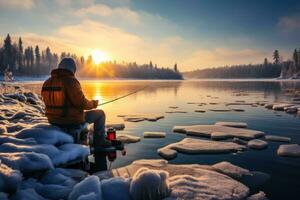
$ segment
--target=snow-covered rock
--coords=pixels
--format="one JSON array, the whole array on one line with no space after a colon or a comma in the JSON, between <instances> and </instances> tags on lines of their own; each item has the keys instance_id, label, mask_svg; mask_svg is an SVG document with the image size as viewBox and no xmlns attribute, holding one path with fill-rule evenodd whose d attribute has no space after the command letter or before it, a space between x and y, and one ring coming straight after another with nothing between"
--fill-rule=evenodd
<instances>
[{"instance_id":1,"label":"snow-covered rock","mask_svg":"<svg viewBox=\"0 0 300 200\"><path fill-rule=\"evenodd\" d=\"M291 138L282 136L272 135L266 135L265 138L266 140L280 142L291 142Z\"/></svg>"},{"instance_id":2,"label":"snow-covered rock","mask_svg":"<svg viewBox=\"0 0 300 200\"><path fill-rule=\"evenodd\" d=\"M50 169L54 167L50 159L47 155L38 153L30 152L16 152L14 153L0 153L0 158L2 162L3 163L13 169L19 170L23 173L29 173L37 171Z\"/></svg>"},{"instance_id":3,"label":"snow-covered rock","mask_svg":"<svg viewBox=\"0 0 300 200\"><path fill-rule=\"evenodd\" d=\"M183 153L190 154L222 153L228 153L232 152L241 151L245 149L245 146L230 142L225 142L213 141L198 139L189 138L185 138L179 142L171 144L168 145L157 150L158 154L166 159L176 157L177 152Z\"/></svg>"},{"instance_id":4,"label":"snow-covered rock","mask_svg":"<svg viewBox=\"0 0 300 200\"><path fill-rule=\"evenodd\" d=\"M166 137L166 133L164 132L144 132L144 138L165 138Z\"/></svg>"},{"instance_id":5,"label":"snow-covered rock","mask_svg":"<svg viewBox=\"0 0 300 200\"><path fill-rule=\"evenodd\" d=\"M167 181L169 174L168 172L161 170L151 170L147 168L143 167L137 170L137 171L132 178L132 180L130 186L130 193L131 195L134 200L149 200L162 199L168 196L169 194L169 185Z\"/></svg>"},{"instance_id":6,"label":"snow-covered rock","mask_svg":"<svg viewBox=\"0 0 300 200\"><path fill-rule=\"evenodd\" d=\"M247 145L249 148L256 149L263 149L267 147L268 145L268 143L262 140L256 139L252 139L254 140L250 140Z\"/></svg>"},{"instance_id":7,"label":"snow-covered rock","mask_svg":"<svg viewBox=\"0 0 300 200\"><path fill-rule=\"evenodd\" d=\"M210 137L213 132L222 132L230 135L234 137L245 139L249 139L248 140L264 136L264 132L249 129L241 128L237 128L224 126L218 125L192 125L190 126L177 126L173 127L173 131L175 132L182 133L189 135L199 136Z\"/></svg>"},{"instance_id":8,"label":"snow-covered rock","mask_svg":"<svg viewBox=\"0 0 300 200\"><path fill-rule=\"evenodd\" d=\"M279 156L296 157L300 157L300 145L296 144L288 144L286 145L280 145L277 151L277 153Z\"/></svg>"},{"instance_id":9,"label":"snow-covered rock","mask_svg":"<svg viewBox=\"0 0 300 200\"><path fill-rule=\"evenodd\" d=\"M216 122L215 125L228 126L228 127L243 128L247 128L248 124L247 126L247 123L241 122L234 122L222 121L218 121L220 122Z\"/></svg>"}]
</instances>

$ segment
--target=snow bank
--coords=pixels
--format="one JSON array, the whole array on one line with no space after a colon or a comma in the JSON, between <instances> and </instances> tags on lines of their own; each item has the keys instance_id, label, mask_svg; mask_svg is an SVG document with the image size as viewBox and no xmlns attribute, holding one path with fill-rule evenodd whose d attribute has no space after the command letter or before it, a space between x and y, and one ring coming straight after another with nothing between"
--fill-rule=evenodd
<instances>
[{"instance_id":1,"label":"snow bank","mask_svg":"<svg viewBox=\"0 0 300 200\"><path fill-rule=\"evenodd\" d=\"M116 200L120 199L125 200L130 200L132 199L129 191L130 189L130 179L126 179L118 177L116 177L107 179L101 181L102 191L103 199L108 200L113 199L111 200Z\"/></svg>"},{"instance_id":2,"label":"snow bank","mask_svg":"<svg viewBox=\"0 0 300 200\"><path fill-rule=\"evenodd\" d=\"M0 153L0 158L2 162L3 163L14 169L21 171L23 173L30 173L36 171L45 170L53 168L53 165L50 159L47 155L31 152L19 152L15 153Z\"/></svg>"},{"instance_id":3,"label":"snow bank","mask_svg":"<svg viewBox=\"0 0 300 200\"><path fill-rule=\"evenodd\" d=\"M0 145L6 143L11 143L19 145L34 145L38 143L32 138L28 138L22 139L16 138L12 136L6 135L0 135Z\"/></svg>"},{"instance_id":4,"label":"snow bank","mask_svg":"<svg viewBox=\"0 0 300 200\"><path fill-rule=\"evenodd\" d=\"M11 200L46 200L45 198L38 194L37 193L34 189L25 189L23 190L19 190L12 196Z\"/></svg>"}]
</instances>

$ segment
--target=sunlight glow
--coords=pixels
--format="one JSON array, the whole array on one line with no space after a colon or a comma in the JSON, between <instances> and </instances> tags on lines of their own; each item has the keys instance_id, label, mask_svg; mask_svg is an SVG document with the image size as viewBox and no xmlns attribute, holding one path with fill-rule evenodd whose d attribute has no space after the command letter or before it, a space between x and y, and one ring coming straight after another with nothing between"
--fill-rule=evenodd
<instances>
[{"instance_id":1,"label":"sunlight glow","mask_svg":"<svg viewBox=\"0 0 300 200\"><path fill-rule=\"evenodd\" d=\"M91 54L93 59L94 64L99 64L106 61L110 60L110 57L104 52L100 50L93 50Z\"/></svg>"}]
</instances>

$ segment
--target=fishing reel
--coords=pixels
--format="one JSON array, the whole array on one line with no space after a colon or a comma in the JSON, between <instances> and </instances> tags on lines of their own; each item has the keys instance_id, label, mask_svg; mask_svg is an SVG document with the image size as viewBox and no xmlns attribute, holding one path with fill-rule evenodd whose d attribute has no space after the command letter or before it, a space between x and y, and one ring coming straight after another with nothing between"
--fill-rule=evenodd
<instances>
[{"instance_id":1,"label":"fishing reel","mask_svg":"<svg viewBox=\"0 0 300 200\"><path fill-rule=\"evenodd\" d=\"M108 128L107 133L106 139L111 142L113 148L114 146L115 150L116 151L108 152L107 157L110 162L113 162L117 157L117 150L121 151L123 156L127 155L126 154L126 151L124 147L124 144L120 141L116 139L116 130L113 128Z\"/></svg>"}]
</instances>

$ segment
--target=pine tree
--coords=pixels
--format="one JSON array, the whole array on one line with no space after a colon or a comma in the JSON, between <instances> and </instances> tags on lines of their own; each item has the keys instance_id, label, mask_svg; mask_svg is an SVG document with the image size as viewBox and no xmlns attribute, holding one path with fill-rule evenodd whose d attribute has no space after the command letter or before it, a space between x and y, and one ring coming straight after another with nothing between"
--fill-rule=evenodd
<instances>
[{"instance_id":1,"label":"pine tree","mask_svg":"<svg viewBox=\"0 0 300 200\"><path fill-rule=\"evenodd\" d=\"M264 66L267 66L268 65L268 61L266 57L264 60Z\"/></svg>"},{"instance_id":2,"label":"pine tree","mask_svg":"<svg viewBox=\"0 0 300 200\"><path fill-rule=\"evenodd\" d=\"M23 43L21 37L19 37L18 44L18 65L21 69L23 66L23 56L24 58L23 51Z\"/></svg>"},{"instance_id":3,"label":"pine tree","mask_svg":"<svg viewBox=\"0 0 300 200\"><path fill-rule=\"evenodd\" d=\"M299 62L298 53L297 49L295 49L293 55L293 59L296 70L298 71L299 66Z\"/></svg>"},{"instance_id":4,"label":"pine tree","mask_svg":"<svg viewBox=\"0 0 300 200\"><path fill-rule=\"evenodd\" d=\"M178 72L178 70L177 63L175 63L174 67L174 71L177 72Z\"/></svg>"},{"instance_id":5,"label":"pine tree","mask_svg":"<svg viewBox=\"0 0 300 200\"><path fill-rule=\"evenodd\" d=\"M34 65L34 58L33 47L30 47L29 53L30 65L31 69Z\"/></svg>"},{"instance_id":6,"label":"pine tree","mask_svg":"<svg viewBox=\"0 0 300 200\"><path fill-rule=\"evenodd\" d=\"M35 50L35 54L36 66L39 66L40 65L41 57L39 47L40 46L36 45Z\"/></svg>"},{"instance_id":7,"label":"pine tree","mask_svg":"<svg viewBox=\"0 0 300 200\"><path fill-rule=\"evenodd\" d=\"M11 67L12 63L12 49L11 38L9 34L7 34L7 36L4 41L4 67L7 68L5 67L10 67L11 69L12 65Z\"/></svg>"},{"instance_id":8,"label":"pine tree","mask_svg":"<svg viewBox=\"0 0 300 200\"><path fill-rule=\"evenodd\" d=\"M279 64L280 59L279 52L278 50L275 50L273 54L274 65L275 64Z\"/></svg>"},{"instance_id":9,"label":"pine tree","mask_svg":"<svg viewBox=\"0 0 300 200\"><path fill-rule=\"evenodd\" d=\"M151 60L149 64L150 68L153 68L153 65Z\"/></svg>"},{"instance_id":10,"label":"pine tree","mask_svg":"<svg viewBox=\"0 0 300 200\"><path fill-rule=\"evenodd\" d=\"M47 63L49 68L50 68L52 59L52 56L51 51L49 47L47 47L46 50L45 55L46 63Z\"/></svg>"}]
</instances>

